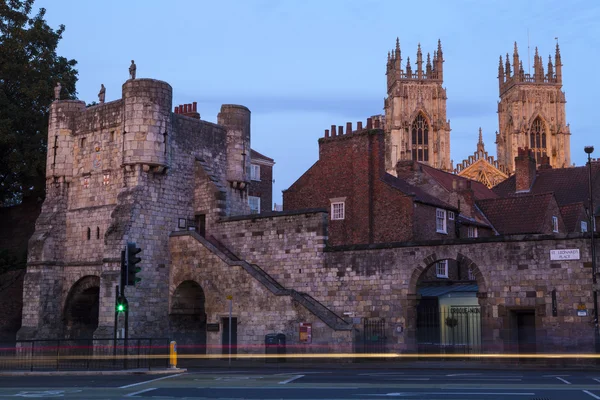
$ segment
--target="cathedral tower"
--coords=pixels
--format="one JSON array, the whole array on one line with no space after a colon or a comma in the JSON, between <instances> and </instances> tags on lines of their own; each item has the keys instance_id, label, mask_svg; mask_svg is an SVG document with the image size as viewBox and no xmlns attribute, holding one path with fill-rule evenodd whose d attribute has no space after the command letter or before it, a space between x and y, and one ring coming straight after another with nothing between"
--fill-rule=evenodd
<instances>
[{"instance_id":1,"label":"cathedral tower","mask_svg":"<svg viewBox=\"0 0 600 400\"><path fill-rule=\"evenodd\" d=\"M554 60L549 56L546 73L544 69L544 63L536 47L533 62L533 73L524 73L523 62L519 60L518 48L515 42L511 65L508 53L504 62L501 55L498 70L500 100L498 104L499 132L496 137L498 161L512 173L514 169L514 160L517 155L519 147L527 147L532 150L538 166L544 156L548 156L551 167L560 168L570 166L570 131L565 119L565 95L562 89L562 66L559 46L557 42Z\"/></svg>"},{"instance_id":2,"label":"cathedral tower","mask_svg":"<svg viewBox=\"0 0 600 400\"><path fill-rule=\"evenodd\" d=\"M410 57L406 58L406 63L403 70L399 40L397 39L395 49L388 53L387 72L387 97L384 104L385 120L386 170L396 176L395 167L398 160L414 160L423 162L436 168L450 171L452 167L450 159L450 121L446 121L446 91L443 87L443 54L440 40L431 60L429 52L424 66L420 43L417 50L416 71L412 69Z\"/></svg>"}]
</instances>

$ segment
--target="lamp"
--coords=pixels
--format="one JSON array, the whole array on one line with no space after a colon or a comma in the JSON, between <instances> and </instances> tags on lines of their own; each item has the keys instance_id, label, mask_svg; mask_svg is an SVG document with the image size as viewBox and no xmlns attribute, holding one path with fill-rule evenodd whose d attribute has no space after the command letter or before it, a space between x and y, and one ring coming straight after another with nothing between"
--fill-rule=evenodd
<instances>
[{"instance_id":1,"label":"lamp","mask_svg":"<svg viewBox=\"0 0 600 400\"><path fill-rule=\"evenodd\" d=\"M592 168L591 161L591 154L594 150L594 146L585 146L584 150L588 157L588 165L589 197L590 223L590 244L591 248L592 268L593 295L594 307L594 333L595 349L596 353L599 353L600 345L600 334L598 320L598 298L597 287L596 264L596 255L594 239L595 237L595 212L593 202Z\"/></svg>"}]
</instances>

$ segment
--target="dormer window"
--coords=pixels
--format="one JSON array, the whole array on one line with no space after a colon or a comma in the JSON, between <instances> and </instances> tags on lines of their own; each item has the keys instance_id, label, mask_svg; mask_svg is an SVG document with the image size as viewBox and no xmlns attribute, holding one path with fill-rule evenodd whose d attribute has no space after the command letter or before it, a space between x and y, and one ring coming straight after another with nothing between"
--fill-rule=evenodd
<instances>
[{"instance_id":1,"label":"dormer window","mask_svg":"<svg viewBox=\"0 0 600 400\"><path fill-rule=\"evenodd\" d=\"M558 218L556 216L552 216L552 224L553 232L558 233L559 231L558 222Z\"/></svg>"}]
</instances>

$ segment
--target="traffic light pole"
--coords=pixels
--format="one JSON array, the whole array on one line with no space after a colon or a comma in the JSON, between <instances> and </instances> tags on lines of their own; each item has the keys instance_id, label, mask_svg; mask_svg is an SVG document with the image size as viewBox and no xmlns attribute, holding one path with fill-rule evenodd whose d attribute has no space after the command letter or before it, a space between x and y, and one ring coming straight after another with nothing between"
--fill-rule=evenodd
<instances>
[{"instance_id":1,"label":"traffic light pole","mask_svg":"<svg viewBox=\"0 0 600 400\"><path fill-rule=\"evenodd\" d=\"M116 357L117 351L116 349L117 337L118 313L117 309L117 305L119 298L119 285L115 285L115 314L114 321L113 342L113 363L116 362Z\"/></svg>"}]
</instances>

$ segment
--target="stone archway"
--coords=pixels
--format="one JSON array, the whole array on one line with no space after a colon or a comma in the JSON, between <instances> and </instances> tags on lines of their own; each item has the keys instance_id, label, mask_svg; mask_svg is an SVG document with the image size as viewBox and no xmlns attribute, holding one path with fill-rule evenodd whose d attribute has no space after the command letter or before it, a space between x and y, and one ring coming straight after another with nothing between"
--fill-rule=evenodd
<instances>
[{"instance_id":1,"label":"stone archway","mask_svg":"<svg viewBox=\"0 0 600 400\"><path fill-rule=\"evenodd\" d=\"M192 280L185 280L177 286L172 295L169 319L170 332L178 345L178 352L182 354L189 354L194 353L206 354L206 326L205 295L203 290L199 284Z\"/></svg>"},{"instance_id":2,"label":"stone archway","mask_svg":"<svg viewBox=\"0 0 600 400\"><path fill-rule=\"evenodd\" d=\"M437 254L430 254L414 269L409 280L407 300L405 305L406 315L406 331L407 349L414 351L424 351L428 344L433 349L446 346L450 335L455 345L454 339L458 337L463 351L480 352L486 339L485 330L487 323L487 284L477 264L463 254L442 251ZM446 264L446 278L438 278L442 273L438 274L435 268L442 270ZM423 335L424 325L434 333ZM452 297L464 297L459 300L448 300ZM478 313L474 318L466 313ZM463 324L467 325L466 330Z\"/></svg>"},{"instance_id":3,"label":"stone archway","mask_svg":"<svg viewBox=\"0 0 600 400\"><path fill-rule=\"evenodd\" d=\"M75 283L71 288L66 299L63 313L64 333L65 337L71 339L89 339L93 337L94 331L98 328L99 302L100 278L96 276L84 276Z\"/></svg>"}]
</instances>

